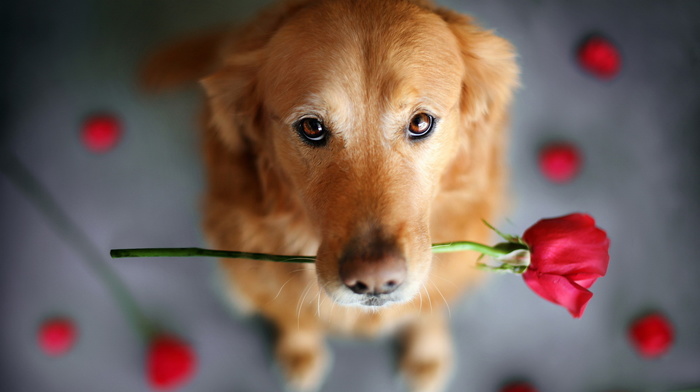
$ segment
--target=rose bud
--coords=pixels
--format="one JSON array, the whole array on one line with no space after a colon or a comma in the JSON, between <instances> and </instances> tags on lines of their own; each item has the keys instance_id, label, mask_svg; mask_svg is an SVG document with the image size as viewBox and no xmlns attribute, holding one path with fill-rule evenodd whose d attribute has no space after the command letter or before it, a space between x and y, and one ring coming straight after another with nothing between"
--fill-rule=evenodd
<instances>
[{"instance_id":1,"label":"rose bud","mask_svg":"<svg viewBox=\"0 0 700 392\"><path fill-rule=\"evenodd\" d=\"M595 226L595 220L587 214L576 213L560 217L541 220L526 230L522 238L530 250L530 265L523 274L526 284L541 297L566 308L576 318L580 318L593 294L588 290L596 280L606 274L609 261L609 240L605 232Z\"/></svg>"}]
</instances>

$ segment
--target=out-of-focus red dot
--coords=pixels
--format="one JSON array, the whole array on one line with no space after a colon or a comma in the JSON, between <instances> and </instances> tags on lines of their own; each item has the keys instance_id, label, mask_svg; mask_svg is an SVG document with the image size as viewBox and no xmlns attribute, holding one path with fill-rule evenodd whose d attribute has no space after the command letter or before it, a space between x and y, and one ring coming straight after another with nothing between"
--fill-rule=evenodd
<instances>
[{"instance_id":1,"label":"out-of-focus red dot","mask_svg":"<svg viewBox=\"0 0 700 392\"><path fill-rule=\"evenodd\" d=\"M578 49L577 55L580 66L588 72L601 79L612 79L619 73L622 61L618 48L611 42L607 39L601 36L591 36L584 41Z\"/></svg>"},{"instance_id":2,"label":"out-of-focus red dot","mask_svg":"<svg viewBox=\"0 0 700 392\"><path fill-rule=\"evenodd\" d=\"M516 383L511 383L501 388L500 392L538 392L536 388L532 385L526 382L514 382Z\"/></svg>"},{"instance_id":3,"label":"out-of-focus red dot","mask_svg":"<svg viewBox=\"0 0 700 392\"><path fill-rule=\"evenodd\" d=\"M196 369L196 357L190 346L175 337L167 335L158 335L150 344L147 360L147 377L152 388L160 390L164 390L174 388L186 382L194 373Z\"/></svg>"},{"instance_id":4,"label":"out-of-focus red dot","mask_svg":"<svg viewBox=\"0 0 700 392\"><path fill-rule=\"evenodd\" d=\"M580 171L581 163L581 156L577 148L573 145L565 143L558 143L546 146L540 151L539 162L540 168L544 176L551 181L557 183L564 183L573 180Z\"/></svg>"},{"instance_id":5,"label":"out-of-focus red dot","mask_svg":"<svg viewBox=\"0 0 700 392\"><path fill-rule=\"evenodd\" d=\"M84 123L82 133L82 140L86 148L95 153L104 153L110 151L117 145L121 138L122 134L122 125L119 119L113 115L109 114L101 114L89 117Z\"/></svg>"},{"instance_id":6,"label":"out-of-focus red dot","mask_svg":"<svg viewBox=\"0 0 700 392\"><path fill-rule=\"evenodd\" d=\"M66 318L52 318L44 322L40 327L38 335L38 343L41 349L49 356L59 356L64 354L71 350L77 339L77 331L72 321Z\"/></svg>"},{"instance_id":7,"label":"out-of-focus red dot","mask_svg":"<svg viewBox=\"0 0 700 392\"><path fill-rule=\"evenodd\" d=\"M674 328L668 319L659 313L651 313L634 321L630 327L629 332L629 337L634 347L641 356L649 359L658 357L668 352L674 341Z\"/></svg>"}]
</instances>

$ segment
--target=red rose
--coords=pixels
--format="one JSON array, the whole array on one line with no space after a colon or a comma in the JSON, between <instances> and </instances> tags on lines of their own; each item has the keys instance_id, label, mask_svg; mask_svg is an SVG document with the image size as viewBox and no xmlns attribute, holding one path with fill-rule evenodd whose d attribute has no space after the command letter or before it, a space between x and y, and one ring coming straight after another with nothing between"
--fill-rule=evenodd
<instances>
[{"instance_id":1,"label":"red rose","mask_svg":"<svg viewBox=\"0 0 700 392\"><path fill-rule=\"evenodd\" d=\"M605 232L595 226L595 221L590 215L576 213L560 217L541 220L527 230L522 237L531 252L529 268L522 274L526 284L540 296L554 303L565 307L576 318L581 317L592 294L588 289L593 285L596 279L606 274L609 260L609 240Z\"/></svg>"},{"instance_id":2,"label":"red rose","mask_svg":"<svg viewBox=\"0 0 700 392\"><path fill-rule=\"evenodd\" d=\"M635 321L631 326L629 330L629 337L633 345L641 356L647 358L656 358L666 353L674 342L674 332L672 324L662 315L658 313L652 313Z\"/></svg>"},{"instance_id":3,"label":"red rose","mask_svg":"<svg viewBox=\"0 0 700 392\"><path fill-rule=\"evenodd\" d=\"M172 388L180 385L185 382L191 377L195 370L196 364L196 359L195 355L189 346L176 338L166 335L159 335L151 343L150 349L147 360L147 373L150 385L155 389L163 390Z\"/></svg>"}]
</instances>

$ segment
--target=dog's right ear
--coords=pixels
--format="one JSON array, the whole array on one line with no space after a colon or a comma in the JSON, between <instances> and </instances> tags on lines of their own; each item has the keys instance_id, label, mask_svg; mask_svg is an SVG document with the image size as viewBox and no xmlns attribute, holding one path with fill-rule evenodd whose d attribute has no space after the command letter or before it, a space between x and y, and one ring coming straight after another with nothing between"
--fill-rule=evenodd
<instances>
[{"instance_id":1,"label":"dog's right ear","mask_svg":"<svg viewBox=\"0 0 700 392\"><path fill-rule=\"evenodd\" d=\"M285 178L279 171L275 156L268 138L270 131L264 104L264 99L259 88L259 72L266 58L266 46L269 41L290 17L294 17L310 0L292 0L281 6L274 7L269 10L231 36L237 38L231 40L228 47L222 49L223 59L220 66L214 73L200 81L208 97L209 133L214 147L223 158L223 162L237 161L239 167L245 167L244 171L235 173L239 181L247 181L245 185L246 189L256 189L260 190L258 201L267 212L289 210L291 203ZM226 176L230 177L232 173L227 171Z\"/></svg>"},{"instance_id":2,"label":"dog's right ear","mask_svg":"<svg viewBox=\"0 0 700 392\"><path fill-rule=\"evenodd\" d=\"M257 142L261 139L264 128L259 124L261 107L260 100L257 94L257 72L262 60L262 49L234 55L227 59L226 63L215 73L199 81L208 94L212 124L219 136L230 150L239 151L248 144Z\"/></svg>"},{"instance_id":3,"label":"dog's right ear","mask_svg":"<svg viewBox=\"0 0 700 392\"><path fill-rule=\"evenodd\" d=\"M233 150L242 148L244 143L256 143L264 138L264 127L260 124L262 111L261 99L257 90L257 75L264 59L265 47L272 37L288 19L293 17L308 4L310 0L292 0L262 12L259 16L229 37L234 37L222 51L224 57L222 66L211 75L200 80L209 98L213 124L223 141Z\"/></svg>"}]
</instances>

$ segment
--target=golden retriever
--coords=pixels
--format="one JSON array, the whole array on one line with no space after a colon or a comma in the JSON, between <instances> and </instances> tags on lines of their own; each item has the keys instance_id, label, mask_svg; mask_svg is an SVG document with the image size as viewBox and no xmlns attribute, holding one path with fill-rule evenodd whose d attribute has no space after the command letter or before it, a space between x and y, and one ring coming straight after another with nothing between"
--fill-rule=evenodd
<instances>
[{"instance_id":1,"label":"golden retriever","mask_svg":"<svg viewBox=\"0 0 700 392\"><path fill-rule=\"evenodd\" d=\"M307 391L319 388L328 366L324 337L328 332L366 336L395 332L402 338L401 369L412 391L440 391L446 386L452 367L452 347L443 305L479 280L473 262L477 255L468 253L432 255L430 243L463 240L489 242L490 234L481 219L494 220L501 204L504 182L504 148L508 106L519 75L510 43L476 26L470 18L420 0L296 0L273 7L242 27L182 41L156 54L145 67L145 85L157 89L199 79L207 94L203 140L207 177L203 225L209 239L215 248L294 255L318 255L316 264L290 264L242 260L221 260L221 265L232 299L242 308L262 314L277 327L276 357L290 388Z\"/></svg>"}]
</instances>

